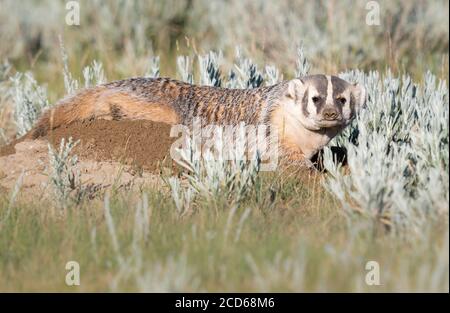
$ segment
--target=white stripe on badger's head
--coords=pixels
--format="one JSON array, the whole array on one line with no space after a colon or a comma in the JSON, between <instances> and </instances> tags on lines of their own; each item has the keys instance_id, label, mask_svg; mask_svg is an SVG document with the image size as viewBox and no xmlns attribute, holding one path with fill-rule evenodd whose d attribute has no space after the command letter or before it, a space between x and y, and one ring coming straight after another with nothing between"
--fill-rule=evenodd
<instances>
[{"instance_id":1,"label":"white stripe on badger's head","mask_svg":"<svg viewBox=\"0 0 450 313\"><path fill-rule=\"evenodd\" d=\"M331 80L331 76L328 75L326 76L327 80L327 87L326 104L331 106L334 101L333 100L333 84Z\"/></svg>"}]
</instances>

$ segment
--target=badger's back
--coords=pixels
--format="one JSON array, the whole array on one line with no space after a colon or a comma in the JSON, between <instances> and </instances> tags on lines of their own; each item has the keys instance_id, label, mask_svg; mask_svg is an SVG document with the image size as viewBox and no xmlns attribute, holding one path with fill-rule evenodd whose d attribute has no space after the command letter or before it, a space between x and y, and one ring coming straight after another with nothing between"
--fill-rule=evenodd
<instances>
[{"instance_id":1,"label":"badger's back","mask_svg":"<svg viewBox=\"0 0 450 313\"><path fill-rule=\"evenodd\" d=\"M203 122L214 124L236 124L242 121L248 123L256 123L261 118L260 113L280 87L276 85L269 87L250 89L232 89L208 86L198 86L167 78L132 78L116 81L80 91L76 94L60 100L55 106L44 113L35 126L26 136L33 138L44 136L51 130L78 120L93 119L107 119L111 120L132 119L141 119L165 123L173 125L179 123L189 125L195 117L200 117Z\"/></svg>"},{"instance_id":2,"label":"badger's back","mask_svg":"<svg viewBox=\"0 0 450 313\"><path fill-rule=\"evenodd\" d=\"M115 90L120 90L138 97L149 103L161 103L172 107L181 118L180 122L184 123L188 123L196 116L200 117L211 123L224 123L233 124L245 120L251 119L256 121L258 117L260 107L273 95L276 89L280 89L278 85L251 89L235 89L207 86L200 86L191 84L168 78L134 78L115 82L104 85Z\"/></svg>"}]
</instances>

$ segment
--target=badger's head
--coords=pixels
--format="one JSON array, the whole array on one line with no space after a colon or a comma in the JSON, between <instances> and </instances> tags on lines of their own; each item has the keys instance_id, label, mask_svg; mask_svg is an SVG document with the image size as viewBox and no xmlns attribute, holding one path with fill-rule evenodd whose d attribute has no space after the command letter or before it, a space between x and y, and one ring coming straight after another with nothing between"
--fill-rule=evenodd
<instances>
[{"instance_id":1,"label":"badger's head","mask_svg":"<svg viewBox=\"0 0 450 313\"><path fill-rule=\"evenodd\" d=\"M292 114L297 118L304 127L312 131L316 131L332 127L344 127L350 123L360 108L364 106L366 99L366 92L364 86L349 83L335 76L317 75L313 75L295 79L288 82L287 95L291 100L288 110Z\"/></svg>"}]
</instances>

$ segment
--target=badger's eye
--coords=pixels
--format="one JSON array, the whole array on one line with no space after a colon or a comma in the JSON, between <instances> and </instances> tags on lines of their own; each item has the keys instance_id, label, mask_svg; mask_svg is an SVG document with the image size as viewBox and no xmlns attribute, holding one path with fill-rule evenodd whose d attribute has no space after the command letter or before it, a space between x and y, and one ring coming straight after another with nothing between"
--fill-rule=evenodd
<instances>
[{"instance_id":1,"label":"badger's eye","mask_svg":"<svg viewBox=\"0 0 450 313\"><path fill-rule=\"evenodd\" d=\"M315 96L313 98L312 96L312 101L315 103L319 102L320 98L321 97Z\"/></svg>"},{"instance_id":2,"label":"badger's eye","mask_svg":"<svg viewBox=\"0 0 450 313\"><path fill-rule=\"evenodd\" d=\"M346 102L346 99L343 97L341 97L337 99L343 106Z\"/></svg>"}]
</instances>

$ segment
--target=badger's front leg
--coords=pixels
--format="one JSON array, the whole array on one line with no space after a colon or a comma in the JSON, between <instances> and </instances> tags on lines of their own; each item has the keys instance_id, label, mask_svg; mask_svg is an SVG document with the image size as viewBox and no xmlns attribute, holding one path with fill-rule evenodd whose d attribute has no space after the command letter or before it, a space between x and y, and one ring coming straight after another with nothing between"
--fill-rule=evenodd
<instances>
[{"instance_id":1,"label":"badger's front leg","mask_svg":"<svg viewBox=\"0 0 450 313\"><path fill-rule=\"evenodd\" d=\"M281 143L280 148L280 155L282 160L282 164L284 164L290 167L303 168L307 168L312 170L316 170L316 168L310 157L303 152L299 147L291 144L285 143Z\"/></svg>"}]
</instances>

